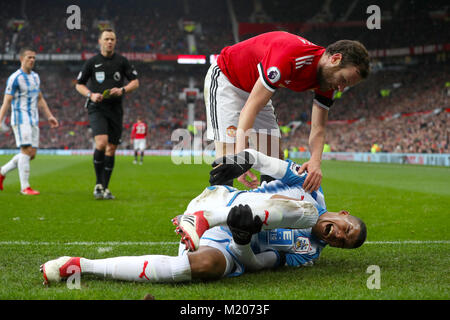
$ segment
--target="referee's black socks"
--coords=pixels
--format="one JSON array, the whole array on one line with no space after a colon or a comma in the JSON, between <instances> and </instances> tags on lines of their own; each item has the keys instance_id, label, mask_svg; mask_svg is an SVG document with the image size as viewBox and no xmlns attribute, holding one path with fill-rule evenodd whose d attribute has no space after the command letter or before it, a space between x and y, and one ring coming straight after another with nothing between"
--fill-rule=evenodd
<instances>
[{"instance_id":1,"label":"referee's black socks","mask_svg":"<svg viewBox=\"0 0 450 320\"><path fill-rule=\"evenodd\" d=\"M93 158L94 167L96 175L96 184L100 184L103 185L104 170L105 162L105 151L100 151L102 150L95 149L94 153Z\"/></svg>"},{"instance_id":2,"label":"referee's black socks","mask_svg":"<svg viewBox=\"0 0 450 320\"><path fill-rule=\"evenodd\" d=\"M104 181L103 185L105 189L108 188L109 183L112 173L114 167L115 157L116 156L105 156L104 159Z\"/></svg>"}]
</instances>

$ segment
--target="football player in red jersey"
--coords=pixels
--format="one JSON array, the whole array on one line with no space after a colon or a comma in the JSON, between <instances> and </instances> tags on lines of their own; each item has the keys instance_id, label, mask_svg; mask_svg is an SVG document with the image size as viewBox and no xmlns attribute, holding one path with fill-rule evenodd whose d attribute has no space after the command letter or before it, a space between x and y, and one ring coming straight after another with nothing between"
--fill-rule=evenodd
<instances>
[{"instance_id":1,"label":"football player in red jersey","mask_svg":"<svg viewBox=\"0 0 450 320\"><path fill-rule=\"evenodd\" d=\"M139 163L138 162L138 155L140 152L140 159L139 164L142 165L143 163L144 154L146 147L146 137L148 132L148 128L146 123L144 123L140 117L138 117L137 122L133 124L131 135L131 143L133 144L134 148L134 156L135 158L133 162L135 164Z\"/></svg>"},{"instance_id":2,"label":"football player in red jersey","mask_svg":"<svg viewBox=\"0 0 450 320\"><path fill-rule=\"evenodd\" d=\"M311 159L302 165L301 172L308 171L308 177L304 187L309 193L318 189L322 181L321 162L329 109L333 102L334 91L355 85L369 75L369 56L365 47L357 41L341 40L330 45L326 48L316 45L301 37L287 32L276 31L263 34L224 48L221 52L216 63L212 64L206 76L204 93L207 118L207 138L215 141L216 159L225 154L238 153L247 147L250 129L256 130L257 149L270 155L281 157L279 129L271 99L275 91L282 87L298 92L311 90L315 93L312 110L309 143ZM248 187L253 188L258 185L258 180L250 171L237 179ZM271 177L263 176L261 180L270 181ZM250 175L251 181L245 179ZM232 180L228 184L232 185Z\"/></svg>"}]
</instances>

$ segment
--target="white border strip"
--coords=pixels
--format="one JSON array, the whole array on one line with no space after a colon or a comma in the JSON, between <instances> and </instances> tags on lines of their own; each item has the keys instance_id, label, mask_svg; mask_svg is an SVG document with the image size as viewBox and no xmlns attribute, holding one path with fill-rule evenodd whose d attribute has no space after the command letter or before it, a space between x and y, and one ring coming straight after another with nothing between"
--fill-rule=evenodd
<instances>
[{"instance_id":1,"label":"white border strip","mask_svg":"<svg viewBox=\"0 0 450 320\"><path fill-rule=\"evenodd\" d=\"M20 245L27 246L31 245L38 246L54 245L77 246L131 246L135 245L150 246L173 245L178 245L180 242L138 242L126 241L96 242L52 242L30 241L0 241L0 245ZM367 241L363 244L391 245L414 244L450 244L450 240L432 240L428 241L424 240L401 240L397 241Z\"/></svg>"}]
</instances>

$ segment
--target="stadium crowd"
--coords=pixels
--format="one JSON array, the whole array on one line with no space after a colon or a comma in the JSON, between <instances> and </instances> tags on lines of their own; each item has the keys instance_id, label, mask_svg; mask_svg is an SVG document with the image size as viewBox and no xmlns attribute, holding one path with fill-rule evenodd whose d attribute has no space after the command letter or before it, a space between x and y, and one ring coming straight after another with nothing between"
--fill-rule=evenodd
<instances>
[{"instance_id":1,"label":"stadium crowd","mask_svg":"<svg viewBox=\"0 0 450 320\"><path fill-rule=\"evenodd\" d=\"M68 1L43 0L38 2L24 0L19 7L12 2L3 2L0 14L0 53L9 52L30 44L40 53L96 52L99 27L109 26L116 30L118 38L117 52L145 52L162 54L199 53L207 55L220 52L223 47L234 43L230 14L226 1L219 1L213 7L208 0L197 0L194 8L191 2L179 0L156 1L157 5L150 5L146 0L134 0L132 6L127 2L112 0L99 2L84 0L76 2L82 9L81 30L69 30L66 25ZM449 152L450 113L445 111L449 106L449 89L445 85L449 80L449 68L444 61L436 62L435 55L430 58L401 57L395 67L372 73L367 80L339 96L330 110L327 141L333 151L368 151L373 143L381 144L383 152ZM386 0L377 2L383 7L382 29L370 31L360 26L334 28L293 26L295 32L320 45L326 46L333 41L344 38L360 40L370 49L444 43L448 38L448 20L444 19L448 10L443 1L427 2L422 1L393 2ZM146 63L137 66L140 73L140 88L126 98L124 105L124 130L122 148L130 148L129 136L132 124L139 115L149 123L150 133L149 149L171 149L171 135L174 129L187 127L188 115L185 101L178 96L187 85L190 77L195 79L197 87L202 91L204 73L200 67L195 71L170 67L166 70L155 70ZM42 120L40 148L92 149L92 140L83 98L74 90L76 72L61 65L50 68L37 62L37 69L42 79L42 90L50 106L62 124L58 129L50 130ZM341 0L309 2L299 7L296 0L272 1L234 1L232 5L238 22L265 23L315 22L326 23L333 21L365 21L367 14L365 8L371 3L367 0L359 1L350 12ZM280 125L287 126L293 121L302 121L302 125L283 138L283 148L307 148L308 127L311 111L312 93L294 93L288 90L278 90L273 99ZM0 148L10 148L14 146L12 131L0 132ZM205 113L203 100L196 100L195 120L205 121ZM14 69L0 71L2 89ZM187 47L186 34L195 34L196 47ZM406 116L406 113L428 111L436 109L444 111ZM240 34L241 40L252 34Z\"/></svg>"},{"instance_id":2,"label":"stadium crowd","mask_svg":"<svg viewBox=\"0 0 450 320\"><path fill-rule=\"evenodd\" d=\"M197 53L206 55L219 53L224 46L234 43L232 21L226 1L216 1L213 7L209 0L200 0L193 3L180 0L161 0L150 3L144 0L133 0L132 3L112 0L98 2L85 0L76 1L81 10L81 30L72 30L67 28L66 21L69 15L66 11L73 1L66 0L60 1L49 0L33 1L23 0L19 6L12 2L2 2L0 13L0 53L10 52L25 45L33 44L40 53L69 53L86 51L92 52L97 49L98 28L111 27L117 31L119 41L117 47L120 52L146 52L164 54L176 54ZM236 1L230 1L238 23L272 23L274 29L287 31L299 34L319 45L325 46L339 39L352 39L361 41L369 49L395 48L409 46L446 43L448 38L448 6L445 1L437 0L432 2L420 1L376 1L382 9L382 29L371 30L365 27L368 16L366 10L372 1L358 1L353 8L348 2L338 0L306 2L299 6L297 0L271 1L264 0L254 1ZM186 33L195 34L196 46L192 48L187 45ZM238 32L240 41L255 35L245 32L239 25ZM23 24L14 24L13 20L23 20ZM330 22L344 23L338 28ZM190 27L186 28L186 23L191 23ZM303 23L314 23L307 26Z\"/></svg>"},{"instance_id":3,"label":"stadium crowd","mask_svg":"<svg viewBox=\"0 0 450 320\"><path fill-rule=\"evenodd\" d=\"M368 152L373 143L378 143L384 152L427 152L450 153L449 144L450 113L445 111L450 105L450 96L445 84L450 71L448 66L440 64L432 65L422 65L418 64L401 71L381 71L370 76L368 80L342 94L330 109L327 142L333 151L353 151ZM172 133L176 128L187 128L188 118L186 102L179 97L183 89L188 86L190 76L194 76L197 85L202 91L203 81L203 73L181 72L174 73L163 71L150 70L142 72L140 79L141 88L126 98L124 105L124 131L121 148L131 148L129 137L132 124L139 115L149 124L150 132L149 149L171 149L174 142L170 140ZM62 125L57 129L50 129L46 124L45 119L41 119L41 148L80 149L90 149L93 145L83 98L74 90L75 75L68 76L66 72L40 72L41 77L43 94ZM302 121L302 125L283 138L283 148L307 149L312 93L297 93L281 89L272 97L280 125L287 126L293 121ZM0 148L10 148L14 146L12 131L6 131L0 135ZM195 121L205 121L205 110L203 100L199 99L195 105ZM2 74L2 87L5 86L7 75ZM388 94L384 96L379 92L388 90ZM429 113L419 112L434 111Z\"/></svg>"}]
</instances>

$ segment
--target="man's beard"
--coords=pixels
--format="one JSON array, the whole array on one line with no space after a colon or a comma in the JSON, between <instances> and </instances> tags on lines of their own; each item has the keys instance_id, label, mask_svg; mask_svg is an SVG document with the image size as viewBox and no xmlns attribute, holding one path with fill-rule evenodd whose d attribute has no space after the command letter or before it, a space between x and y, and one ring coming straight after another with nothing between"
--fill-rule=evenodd
<instances>
[{"instance_id":1,"label":"man's beard","mask_svg":"<svg viewBox=\"0 0 450 320\"><path fill-rule=\"evenodd\" d=\"M332 89L332 82L331 84L334 74L341 68L338 66L332 67L328 67L320 66L318 68L317 74L317 78L319 85L319 89L324 92L329 90Z\"/></svg>"}]
</instances>

